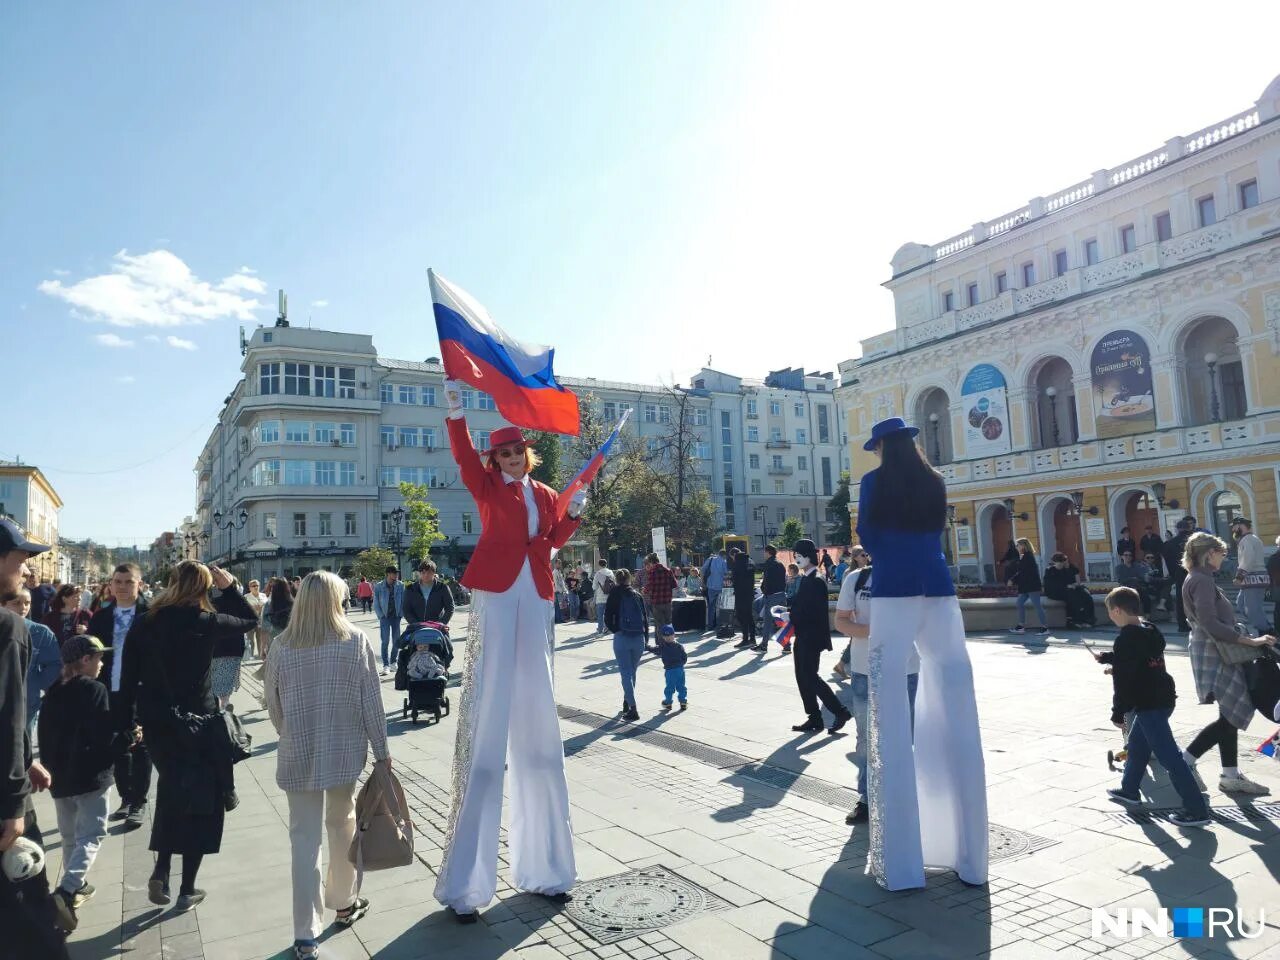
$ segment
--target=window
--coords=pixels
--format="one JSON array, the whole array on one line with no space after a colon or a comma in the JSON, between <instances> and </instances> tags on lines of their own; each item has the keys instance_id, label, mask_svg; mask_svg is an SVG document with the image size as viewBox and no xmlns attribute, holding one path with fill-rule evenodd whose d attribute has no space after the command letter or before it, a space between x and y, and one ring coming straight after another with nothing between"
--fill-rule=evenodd
<instances>
[{"instance_id":1,"label":"window","mask_svg":"<svg viewBox=\"0 0 1280 960\"><path fill-rule=\"evenodd\" d=\"M1216 222L1216 210L1214 197L1209 195L1196 200L1197 215L1200 227L1206 227Z\"/></svg>"},{"instance_id":2,"label":"window","mask_svg":"<svg viewBox=\"0 0 1280 960\"><path fill-rule=\"evenodd\" d=\"M796 430L796 440L797 444L805 444L808 442L807 435L807 429L801 428Z\"/></svg>"},{"instance_id":3,"label":"window","mask_svg":"<svg viewBox=\"0 0 1280 960\"><path fill-rule=\"evenodd\" d=\"M804 418L804 407L803 403L794 403L793 408L795 417L800 418Z\"/></svg>"},{"instance_id":4,"label":"window","mask_svg":"<svg viewBox=\"0 0 1280 960\"><path fill-rule=\"evenodd\" d=\"M1156 215L1154 219L1154 230L1157 241L1163 242L1172 239L1171 218L1169 212L1165 211Z\"/></svg>"},{"instance_id":5,"label":"window","mask_svg":"<svg viewBox=\"0 0 1280 960\"><path fill-rule=\"evenodd\" d=\"M711 451L710 444L705 442L698 442L694 444L694 458L706 460L711 458Z\"/></svg>"},{"instance_id":6,"label":"window","mask_svg":"<svg viewBox=\"0 0 1280 960\"><path fill-rule=\"evenodd\" d=\"M665 424L671 423L671 412L669 406L665 405L659 405L659 422Z\"/></svg>"},{"instance_id":7,"label":"window","mask_svg":"<svg viewBox=\"0 0 1280 960\"><path fill-rule=\"evenodd\" d=\"M781 416L782 412L781 407L781 401L771 400L769 403L769 412L770 416Z\"/></svg>"},{"instance_id":8,"label":"window","mask_svg":"<svg viewBox=\"0 0 1280 960\"><path fill-rule=\"evenodd\" d=\"M394 527L389 513L385 512L381 514L381 532L384 537L388 536L394 532Z\"/></svg>"},{"instance_id":9,"label":"window","mask_svg":"<svg viewBox=\"0 0 1280 960\"><path fill-rule=\"evenodd\" d=\"M997 295L1002 294L1008 289L1008 283L1007 272L1001 271L996 274L994 279L995 285L995 291Z\"/></svg>"},{"instance_id":10,"label":"window","mask_svg":"<svg viewBox=\"0 0 1280 960\"><path fill-rule=\"evenodd\" d=\"M747 442L759 442L759 428L754 426L747 426Z\"/></svg>"},{"instance_id":11,"label":"window","mask_svg":"<svg viewBox=\"0 0 1280 960\"><path fill-rule=\"evenodd\" d=\"M357 514L353 512L346 512L344 515L344 536L357 536Z\"/></svg>"},{"instance_id":12,"label":"window","mask_svg":"<svg viewBox=\"0 0 1280 960\"><path fill-rule=\"evenodd\" d=\"M611 423L616 421L619 415L617 402L612 401L607 401L603 403L603 417L606 423Z\"/></svg>"},{"instance_id":13,"label":"window","mask_svg":"<svg viewBox=\"0 0 1280 960\"><path fill-rule=\"evenodd\" d=\"M429 487L434 488L440 486L437 469L433 467L424 467L422 470L422 483Z\"/></svg>"},{"instance_id":14,"label":"window","mask_svg":"<svg viewBox=\"0 0 1280 960\"><path fill-rule=\"evenodd\" d=\"M811 521L811 509L806 507L807 508L801 508L800 515L800 519L803 525L808 526Z\"/></svg>"},{"instance_id":15,"label":"window","mask_svg":"<svg viewBox=\"0 0 1280 960\"><path fill-rule=\"evenodd\" d=\"M310 485L312 481L312 461L298 460L285 460L285 485Z\"/></svg>"},{"instance_id":16,"label":"window","mask_svg":"<svg viewBox=\"0 0 1280 960\"><path fill-rule=\"evenodd\" d=\"M260 394L278 394L280 390L280 363L260 363L260 383L259 390Z\"/></svg>"},{"instance_id":17,"label":"window","mask_svg":"<svg viewBox=\"0 0 1280 960\"><path fill-rule=\"evenodd\" d=\"M462 405L464 409L473 409L475 406L475 390L468 388L464 388L461 392Z\"/></svg>"},{"instance_id":18,"label":"window","mask_svg":"<svg viewBox=\"0 0 1280 960\"><path fill-rule=\"evenodd\" d=\"M758 415L757 401L754 399L748 399L746 403L747 414L750 416L754 416Z\"/></svg>"},{"instance_id":19,"label":"window","mask_svg":"<svg viewBox=\"0 0 1280 960\"><path fill-rule=\"evenodd\" d=\"M305 513L293 513L293 532L295 537L303 537L307 536L307 525Z\"/></svg>"},{"instance_id":20,"label":"window","mask_svg":"<svg viewBox=\"0 0 1280 960\"><path fill-rule=\"evenodd\" d=\"M752 479L750 482L750 493L758 495L762 493L762 484L760 479Z\"/></svg>"},{"instance_id":21,"label":"window","mask_svg":"<svg viewBox=\"0 0 1280 960\"><path fill-rule=\"evenodd\" d=\"M332 398L336 396L337 386L336 367L331 365L324 365L316 364L314 368L314 395L318 397Z\"/></svg>"},{"instance_id":22,"label":"window","mask_svg":"<svg viewBox=\"0 0 1280 960\"><path fill-rule=\"evenodd\" d=\"M948 290L943 292L942 297L942 312L951 312L954 308L954 296L953 292Z\"/></svg>"},{"instance_id":23,"label":"window","mask_svg":"<svg viewBox=\"0 0 1280 960\"><path fill-rule=\"evenodd\" d=\"M646 451L651 457L659 453L662 446L662 441L658 438L654 437L646 438Z\"/></svg>"},{"instance_id":24,"label":"window","mask_svg":"<svg viewBox=\"0 0 1280 960\"><path fill-rule=\"evenodd\" d=\"M396 486L396 467L382 466L380 469L380 486L385 487L392 487Z\"/></svg>"},{"instance_id":25,"label":"window","mask_svg":"<svg viewBox=\"0 0 1280 960\"><path fill-rule=\"evenodd\" d=\"M1130 224L1120 228L1121 253L1130 253L1137 249L1136 232L1134 225Z\"/></svg>"},{"instance_id":26,"label":"window","mask_svg":"<svg viewBox=\"0 0 1280 960\"><path fill-rule=\"evenodd\" d=\"M354 461L338 462L339 474L339 486L351 486L355 485L355 479L356 475L355 470L356 465Z\"/></svg>"},{"instance_id":27,"label":"window","mask_svg":"<svg viewBox=\"0 0 1280 960\"><path fill-rule=\"evenodd\" d=\"M492 396L482 391L477 391L477 409L492 411L496 409L496 405Z\"/></svg>"},{"instance_id":28,"label":"window","mask_svg":"<svg viewBox=\"0 0 1280 960\"><path fill-rule=\"evenodd\" d=\"M802 495L809 495L809 482L805 479L799 479L799 493Z\"/></svg>"},{"instance_id":29,"label":"window","mask_svg":"<svg viewBox=\"0 0 1280 960\"><path fill-rule=\"evenodd\" d=\"M276 420L261 420L258 425L258 442L263 443L275 443L279 442L280 430L280 421Z\"/></svg>"},{"instance_id":30,"label":"window","mask_svg":"<svg viewBox=\"0 0 1280 960\"><path fill-rule=\"evenodd\" d=\"M648 423L653 423L657 422L658 408L657 404L647 403L643 405L644 417L644 421Z\"/></svg>"},{"instance_id":31,"label":"window","mask_svg":"<svg viewBox=\"0 0 1280 960\"><path fill-rule=\"evenodd\" d=\"M771 459L771 468L774 469L779 470L783 468L783 459L781 455L773 455Z\"/></svg>"},{"instance_id":32,"label":"window","mask_svg":"<svg viewBox=\"0 0 1280 960\"><path fill-rule=\"evenodd\" d=\"M285 362L284 367L284 394L289 395L307 396L311 393L311 364Z\"/></svg>"},{"instance_id":33,"label":"window","mask_svg":"<svg viewBox=\"0 0 1280 960\"><path fill-rule=\"evenodd\" d=\"M784 482L780 479L775 479L773 482L773 493L776 495L780 495L784 493Z\"/></svg>"},{"instance_id":34,"label":"window","mask_svg":"<svg viewBox=\"0 0 1280 960\"><path fill-rule=\"evenodd\" d=\"M380 386L380 401L383 403L392 403L394 399L394 394L393 385L383 382Z\"/></svg>"},{"instance_id":35,"label":"window","mask_svg":"<svg viewBox=\"0 0 1280 960\"><path fill-rule=\"evenodd\" d=\"M484 451L489 448L490 442L491 431L484 431L478 430L476 431L471 431L474 444L477 450Z\"/></svg>"},{"instance_id":36,"label":"window","mask_svg":"<svg viewBox=\"0 0 1280 960\"><path fill-rule=\"evenodd\" d=\"M1068 271L1068 257L1066 249L1056 251L1054 254L1055 276L1061 276Z\"/></svg>"},{"instance_id":37,"label":"window","mask_svg":"<svg viewBox=\"0 0 1280 960\"><path fill-rule=\"evenodd\" d=\"M268 331L263 333L263 344L273 343L273 333Z\"/></svg>"},{"instance_id":38,"label":"window","mask_svg":"<svg viewBox=\"0 0 1280 960\"><path fill-rule=\"evenodd\" d=\"M325 486L332 486L336 485L336 462L332 461L316 461L314 466L315 472L315 481L316 485Z\"/></svg>"},{"instance_id":39,"label":"window","mask_svg":"<svg viewBox=\"0 0 1280 960\"><path fill-rule=\"evenodd\" d=\"M966 290L966 295L967 305L971 307L976 305L979 301L979 288L977 283L968 283Z\"/></svg>"},{"instance_id":40,"label":"window","mask_svg":"<svg viewBox=\"0 0 1280 960\"><path fill-rule=\"evenodd\" d=\"M760 456L754 453L749 455L749 469L759 469L760 465Z\"/></svg>"},{"instance_id":41,"label":"window","mask_svg":"<svg viewBox=\"0 0 1280 960\"><path fill-rule=\"evenodd\" d=\"M331 443L337 439L337 431L336 424L329 422L318 422L314 424L315 443Z\"/></svg>"},{"instance_id":42,"label":"window","mask_svg":"<svg viewBox=\"0 0 1280 960\"><path fill-rule=\"evenodd\" d=\"M391 426L382 426L380 429L380 443L385 448L393 448L395 445L395 428Z\"/></svg>"},{"instance_id":43,"label":"window","mask_svg":"<svg viewBox=\"0 0 1280 960\"><path fill-rule=\"evenodd\" d=\"M277 535L277 514L274 512L263 513L263 527L262 536L267 539L275 539Z\"/></svg>"},{"instance_id":44,"label":"window","mask_svg":"<svg viewBox=\"0 0 1280 960\"><path fill-rule=\"evenodd\" d=\"M338 397L345 399L354 399L356 395L355 367L338 367Z\"/></svg>"},{"instance_id":45,"label":"window","mask_svg":"<svg viewBox=\"0 0 1280 960\"><path fill-rule=\"evenodd\" d=\"M281 461L277 459L259 461L253 466L252 477L254 486L272 486L281 484Z\"/></svg>"},{"instance_id":46,"label":"window","mask_svg":"<svg viewBox=\"0 0 1280 960\"><path fill-rule=\"evenodd\" d=\"M1256 180L1249 180L1239 185L1238 189L1239 207L1241 210L1250 208L1258 205L1259 201L1259 196L1257 182Z\"/></svg>"},{"instance_id":47,"label":"window","mask_svg":"<svg viewBox=\"0 0 1280 960\"><path fill-rule=\"evenodd\" d=\"M343 423L339 425L339 435L341 444L345 446L353 446L356 441L356 431L355 424L351 423Z\"/></svg>"},{"instance_id":48,"label":"window","mask_svg":"<svg viewBox=\"0 0 1280 960\"><path fill-rule=\"evenodd\" d=\"M422 446L429 450L434 450L436 447L436 432L435 428L422 428Z\"/></svg>"},{"instance_id":49,"label":"window","mask_svg":"<svg viewBox=\"0 0 1280 960\"><path fill-rule=\"evenodd\" d=\"M830 443L830 434L829 411L825 405L817 405L816 409L819 443Z\"/></svg>"},{"instance_id":50,"label":"window","mask_svg":"<svg viewBox=\"0 0 1280 960\"><path fill-rule=\"evenodd\" d=\"M1084 241L1084 252L1086 265L1096 265L1099 261L1099 246L1097 240L1091 238Z\"/></svg>"},{"instance_id":51,"label":"window","mask_svg":"<svg viewBox=\"0 0 1280 960\"><path fill-rule=\"evenodd\" d=\"M318 535L322 537L329 537L333 536L332 512L322 512L318 514Z\"/></svg>"},{"instance_id":52,"label":"window","mask_svg":"<svg viewBox=\"0 0 1280 960\"><path fill-rule=\"evenodd\" d=\"M419 432L417 427L398 427L398 441L401 446L406 447L417 447L419 444Z\"/></svg>"},{"instance_id":53,"label":"window","mask_svg":"<svg viewBox=\"0 0 1280 960\"><path fill-rule=\"evenodd\" d=\"M781 428L774 427L770 429L769 442L781 442L783 438Z\"/></svg>"},{"instance_id":54,"label":"window","mask_svg":"<svg viewBox=\"0 0 1280 960\"><path fill-rule=\"evenodd\" d=\"M829 497L833 495L832 484L832 477L831 460L827 457L823 457L821 461L821 474L822 494Z\"/></svg>"},{"instance_id":55,"label":"window","mask_svg":"<svg viewBox=\"0 0 1280 960\"><path fill-rule=\"evenodd\" d=\"M709 422L709 411L705 408L696 408L693 412L693 421L695 426L707 426Z\"/></svg>"},{"instance_id":56,"label":"window","mask_svg":"<svg viewBox=\"0 0 1280 960\"><path fill-rule=\"evenodd\" d=\"M1036 281L1035 266L1033 262L1027 262L1022 265L1021 269L1022 283L1024 288L1034 285Z\"/></svg>"},{"instance_id":57,"label":"window","mask_svg":"<svg viewBox=\"0 0 1280 960\"><path fill-rule=\"evenodd\" d=\"M807 456L798 456L797 468L802 471L808 469L808 460Z\"/></svg>"},{"instance_id":58,"label":"window","mask_svg":"<svg viewBox=\"0 0 1280 960\"><path fill-rule=\"evenodd\" d=\"M785 521L785 508L781 507L777 507L776 512L777 522L780 524Z\"/></svg>"},{"instance_id":59,"label":"window","mask_svg":"<svg viewBox=\"0 0 1280 960\"><path fill-rule=\"evenodd\" d=\"M423 386L421 389L421 404L428 406L436 406L436 394L435 387L429 386Z\"/></svg>"},{"instance_id":60,"label":"window","mask_svg":"<svg viewBox=\"0 0 1280 960\"><path fill-rule=\"evenodd\" d=\"M398 385L398 403L404 404L417 405L417 388L412 385Z\"/></svg>"},{"instance_id":61,"label":"window","mask_svg":"<svg viewBox=\"0 0 1280 960\"><path fill-rule=\"evenodd\" d=\"M399 483L405 483L418 484L420 475L419 468L415 467L399 467Z\"/></svg>"},{"instance_id":62,"label":"window","mask_svg":"<svg viewBox=\"0 0 1280 960\"><path fill-rule=\"evenodd\" d=\"M285 421L285 441L292 443L306 443L310 442L310 436L311 426L310 422L302 421Z\"/></svg>"},{"instance_id":63,"label":"window","mask_svg":"<svg viewBox=\"0 0 1280 960\"><path fill-rule=\"evenodd\" d=\"M462 533L467 534L471 534L473 531L473 515L468 512L464 512L461 516Z\"/></svg>"}]
</instances>

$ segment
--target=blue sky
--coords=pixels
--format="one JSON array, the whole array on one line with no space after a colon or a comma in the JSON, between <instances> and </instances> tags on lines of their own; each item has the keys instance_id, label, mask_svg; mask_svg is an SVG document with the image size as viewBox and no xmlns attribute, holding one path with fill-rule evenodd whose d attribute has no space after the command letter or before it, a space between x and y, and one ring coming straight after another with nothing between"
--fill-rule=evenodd
<instances>
[{"instance_id":1,"label":"blue sky","mask_svg":"<svg viewBox=\"0 0 1280 960\"><path fill-rule=\"evenodd\" d=\"M287 289L293 322L372 333L381 354L415 360L437 353L424 273L429 265L470 290L515 337L554 344L562 374L680 382L704 362L752 376L788 364L828 370L858 351L858 339L892 326L887 261L905 240L935 241L1248 106L1280 68L1267 39L1280 33L1280 11L1260 4L1223 18L1218 41L1172 17L1156 22L1112 5L1075 5L1068 16L1012 3L923 13L910 5L874 12L849 3L677 2L440 3L6 4L0 16L0 319L28 376L23 413L0 428L0 455L42 465L65 500L64 534L145 543L192 511L194 458L238 372L237 325L271 321L276 287Z\"/></svg>"}]
</instances>

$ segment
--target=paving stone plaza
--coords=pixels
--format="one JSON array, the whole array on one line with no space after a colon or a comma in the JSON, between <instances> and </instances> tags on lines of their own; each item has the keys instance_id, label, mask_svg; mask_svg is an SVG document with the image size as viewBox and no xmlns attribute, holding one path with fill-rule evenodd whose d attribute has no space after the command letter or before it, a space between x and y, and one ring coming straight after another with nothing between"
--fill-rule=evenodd
<instances>
[{"instance_id":1,"label":"paving stone plaza","mask_svg":"<svg viewBox=\"0 0 1280 960\"><path fill-rule=\"evenodd\" d=\"M473 926L458 926L432 896L448 809L454 718L416 726L400 717L401 695L383 683L395 765L408 796L417 832L415 864L365 876L372 910L349 931L327 930L321 946L325 958L581 960L707 960L997 957L1024 960L1041 958L1217 956L1280 959L1280 765L1252 751L1273 730L1258 717L1241 739L1242 769L1274 794L1244 805L1218 792L1215 755L1201 761L1216 822L1207 829L1178 830L1160 812L1178 805L1166 777L1144 782L1149 812L1135 815L1107 801L1103 790L1118 783L1105 758L1120 740L1109 720L1111 685L1072 632L1040 637L970 636L984 738L991 824L991 878L987 889L967 888L951 873L932 874L924 891L887 893L865 874L866 826L846 827L843 818L854 802L853 727L838 737L793 735L789 726L802 718L791 663L774 648L764 658L709 635L688 634L690 710L661 714L662 666L647 655L638 678L639 725L616 721L620 692L609 638L589 638L591 625L558 625L557 692L570 786L579 880L572 903L556 906L508 886L503 845L498 898ZM260 689L248 668L236 702L255 738L255 757L236 768L241 807L228 816L222 853L207 858L200 878L209 898L188 915L153 907L146 898L148 828L125 835L114 824L90 877L99 892L83 909L70 947L76 960L126 956L134 960L251 960L288 955L292 938L287 806L274 780L274 731L252 696ZM1093 935L1092 908L1233 908L1245 917L1247 935L1201 937ZM1168 662L1181 694L1172 727L1182 743L1215 715L1194 703L1189 661L1172 637ZM58 842L51 802L42 794L37 805L50 849ZM356 617L368 633L377 633L372 618ZM465 634L465 611L455 621L457 637ZM1104 647L1113 634L1099 628L1095 636ZM1259 910L1267 911L1265 927L1255 930Z\"/></svg>"}]
</instances>

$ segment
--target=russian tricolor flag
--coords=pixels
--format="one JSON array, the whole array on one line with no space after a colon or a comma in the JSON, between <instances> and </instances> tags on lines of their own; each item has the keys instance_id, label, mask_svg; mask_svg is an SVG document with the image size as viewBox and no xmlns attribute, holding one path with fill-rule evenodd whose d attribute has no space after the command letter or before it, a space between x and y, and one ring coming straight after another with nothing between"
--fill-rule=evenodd
<instances>
[{"instance_id":1,"label":"russian tricolor flag","mask_svg":"<svg viewBox=\"0 0 1280 960\"><path fill-rule=\"evenodd\" d=\"M448 377L471 385L492 395L502 416L514 426L576 436L580 430L577 396L558 384L552 369L554 350L546 346L524 344L511 337L495 324L485 309L466 292L429 270L430 287L445 373Z\"/></svg>"},{"instance_id":2,"label":"russian tricolor flag","mask_svg":"<svg viewBox=\"0 0 1280 960\"><path fill-rule=\"evenodd\" d=\"M566 515L570 499L576 492L589 486L598 473L631 413L631 408L626 408L612 432L599 449L558 496L556 507L557 517L561 518Z\"/></svg>"}]
</instances>

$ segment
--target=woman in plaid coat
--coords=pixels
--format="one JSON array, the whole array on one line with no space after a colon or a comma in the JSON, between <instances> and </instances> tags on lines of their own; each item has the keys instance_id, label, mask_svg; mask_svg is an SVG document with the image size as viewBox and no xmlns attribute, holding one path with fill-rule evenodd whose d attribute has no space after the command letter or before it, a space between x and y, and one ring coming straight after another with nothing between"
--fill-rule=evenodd
<instances>
[{"instance_id":1,"label":"woman in plaid coat","mask_svg":"<svg viewBox=\"0 0 1280 960\"><path fill-rule=\"evenodd\" d=\"M1227 554L1227 545L1221 539L1206 533L1195 533L1187 541L1183 562L1188 574L1182 588L1184 607L1191 629L1189 648L1198 698L1201 704L1217 703L1220 716L1196 736L1186 749L1186 758L1202 788L1203 783L1193 763L1217 743L1223 768L1218 787L1225 793L1265 795L1270 792L1268 788L1244 777L1237 766L1238 732L1247 728L1252 718L1254 707L1248 691L1243 665L1228 663L1219 655L1216 643L1236 643L1259 647L1275 643L1273 636L1249 637L1236 624L1234 607L1212 580Z\"/></svg>"}]
</instances>

